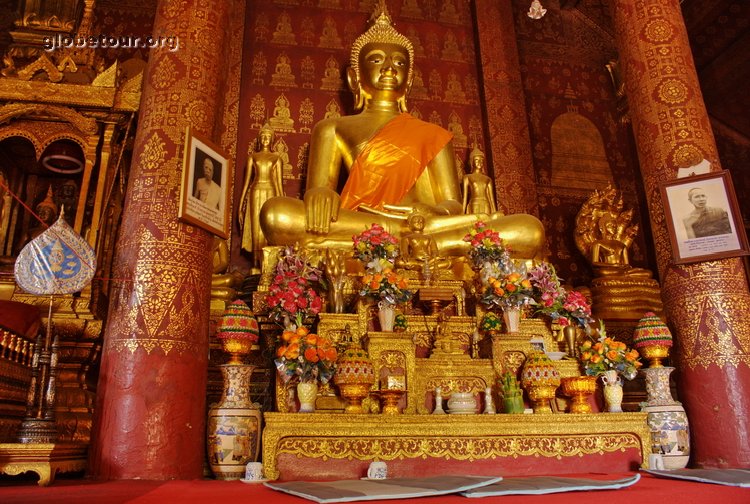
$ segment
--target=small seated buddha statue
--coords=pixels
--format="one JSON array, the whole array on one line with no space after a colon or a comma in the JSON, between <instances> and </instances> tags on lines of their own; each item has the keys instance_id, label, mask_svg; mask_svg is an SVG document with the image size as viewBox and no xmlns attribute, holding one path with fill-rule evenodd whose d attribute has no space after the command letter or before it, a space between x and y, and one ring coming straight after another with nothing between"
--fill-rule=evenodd
<instances>
[{"instance_id":1,"label":"small seated buddha statue","mask_svg":"<svg viewBox=\"0 0 750 504\"><path fill-rule=\"evenodd\" d=\"M599 318L612 319L639 319L645 311L662 312L661 294L658 282L652 278L652 271L630 265L629 251L639 227L632 223L633 210L623 210L622 196L609 185L605 190L596 192L585 202L576 219L575 240L579 249L591 264L595 274L591 287L593 300L592 307L594 315Z\"/></svg>"},{"instance_id":2,"label":"small seated buddha statue","mask_svg":"<svg viewBox=\"0 0 750 504\"><path fill-rule=\"evenodd\" d=\"M305 190L302 200L288 197L273 197L263 205L259 222L270 245L290 245L296 243L308 247L351 248L351 237L376 222L399 239L410 232L408 217L417 211L425 216L424 233L432 236L442 256L458 256L467 254L469 244L462 239L474 223L481 220L497 231L512 248L515 258L543 259L545 236L544 229L539 219L527 214L503 215L499 213L463 214L460 185L456 171L451 134L441 127L418 119L407 113L406 97L413 81L414 48L408 38L394 29L384 4L380 2L373 16L374 24L354 41L346 74L348 85L354 95L356 114L324 119L314 126L311 138ZM338 183L343 169L347 176L342 188Z\"/></svg>"},{"instance_id":3,"label":"small seated buddha statue","mask_svg":"<svg viewBox=\"0 0 750 504\"><path fill-rule=\"evenodd\" d=\"M230 257L229 250L226 240L220 238L215 236L213 239L213 271L211 285L211 299L222 301L228 303L234 300L236 296L236 291L242 284L243 279L242 275L237 272L227 272Z\"/></svg>"},{"instance_id":4,"label":"small seated buddha statue","mask_svg":"<svg viewBox=\"0 0 750 504\"><path fill-rule=\"evenodd\" d=\"M447 257L440 257L437 245L431 235L424 234L425 217L419 213L412 213L407 221L411 232L402 236L400 247L401 254L396 260L395 265L404 269L417 271L421 271L428 282L432 276L437 277L440 269L450 268L452 260Z\"/></svg>"}]
</instances>

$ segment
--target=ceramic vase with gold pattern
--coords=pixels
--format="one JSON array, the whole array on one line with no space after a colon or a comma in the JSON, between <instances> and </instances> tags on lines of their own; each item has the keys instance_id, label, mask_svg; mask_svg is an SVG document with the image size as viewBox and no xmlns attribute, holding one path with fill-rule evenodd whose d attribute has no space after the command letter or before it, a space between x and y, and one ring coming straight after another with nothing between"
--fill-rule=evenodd
<instances>
[{"instance_id":1,"label":"ceramic vase with gold pattern","mask_svg":"<svg viewBox=\"0 0 750 504\"><path fill-rule=\"evenodd\" d=\"M246 463L258 460L261 423L261 411L250 401L250 382L254 366L242 364L226 364L219 366L223 380L223 388L220 402L210 405L207 422L207 437L209 464L216 478L222 480L232 480L244 478Z\"/></svg>"},{"instance_id":2,"label":"ceramic vase with gold pattern","mask_svg":"<svg viewBox=\"0 0 750 504\"><path fill-rule=\"evenodd\" d=\"M640 410L648 413L647 421L652 437L651 452L661 454L664 462L665 469L681 469L687 466L690 454L690 447L688 419L684 409L680 402L674 401L670 391L669 376L675 368L669 367L654 367L642 370L646 377L646 386L648 397L647 404Z\"/></svg>"},{"instance_id":3,"label":"ceramic vase with gold pattern","mask_svg":"<svg viewBox=\"0 0 750 504\"><path fill-rule=\"evenodd\" d=\"M318 384L316 380L311 382L301 382L297 384L297 395L300 405L298 412L301 413L311 413L315 412L317 396L318 394Z\"/></svg>"}]
</instances>

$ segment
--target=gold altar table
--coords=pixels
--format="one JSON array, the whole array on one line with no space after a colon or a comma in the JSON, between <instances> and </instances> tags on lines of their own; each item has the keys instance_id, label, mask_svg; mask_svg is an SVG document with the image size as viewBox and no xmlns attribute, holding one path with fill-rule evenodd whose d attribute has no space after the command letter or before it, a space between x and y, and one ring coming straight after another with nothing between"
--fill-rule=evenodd
<instances>
[{"instance_id":1,"label":"gold altar table","mask_svg":"<svg viewBox=\"0 0 750 504\"><path fill-rule=\"evenodd\" d=\"M338 479L363 477L371 460L381 460L389 463L389 477L409 477L447 474L508 475L556 474L597 471L626 472L646 465L651 442L645 413L554 414L550 415L524 414L464 415L352 415L329 413L270 413L264 413L263 458L266 478L275 479Z\"/></svg>"}]
</instances>

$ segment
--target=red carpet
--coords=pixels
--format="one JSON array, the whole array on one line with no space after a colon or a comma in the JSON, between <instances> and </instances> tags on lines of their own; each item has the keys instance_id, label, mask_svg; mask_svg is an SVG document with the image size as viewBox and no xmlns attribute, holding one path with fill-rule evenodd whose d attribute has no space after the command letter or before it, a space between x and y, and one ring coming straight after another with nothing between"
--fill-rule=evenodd
<instances>
[{"instance_id":1,"label":"red carpet","mask_svg":"<svg viewBox=\"0 0 750 504\"><path fill-rule=\"evenodd\" d=\"M78 479L58 479L51 487L41 488L31 481L15 481L5 478L0 483L0 504L20 504L49 503L60 504L99 503L116 504L120 503L143 504L204 504L234 502L242 503L285 504L300 504L313 502L271 490L261 485L251 485L236 481L197 480L193 481L150 481L134 480L101 482ZM410 500L416 504L493 504L497 503L544 504L579 504L583 502L594 504L750 504L750 489L656 478L648 474L642 474L641 480L633 486L625 489L605 491L560 493L541 496L513 496L470 499L459 496L428 497ZM604 475L582 474L574 476L607 479L615 479L626 475ZM365 502L381 503L398 501L377 500Z\"/></svg>"}]
</instances>

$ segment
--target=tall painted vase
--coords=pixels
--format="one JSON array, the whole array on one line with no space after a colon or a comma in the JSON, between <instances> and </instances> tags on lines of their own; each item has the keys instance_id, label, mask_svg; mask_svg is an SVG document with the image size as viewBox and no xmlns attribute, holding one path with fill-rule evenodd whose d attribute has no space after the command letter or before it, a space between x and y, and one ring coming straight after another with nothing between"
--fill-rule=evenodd
<instances>
[{"instance_id":1,"label":"tall painted vase","mask_svg":"<svg viewBox=\"0 0 750 504\"><path fill-rule=\"evenodd\" d=\"M211 405L209 409L207 423L207 444L209 464L216 478L222 480L234 480L244 478L246 464L251 461L257 461L259 452L261 425L261 411L250 401L250 381L254 366L243 364L226 364L219 366L223 379L223 389L220 401Z\"/></svg>"},{"instance_id":2,"label":"tall painted vase","mask_svg":"<svg viewBox=\"0 0 750 504\"><path fill-rule=\"evenodd\" d=\"M689 462L690 447L688 418L683 407L680 402L674 401L670 391L669 379L674 367L653 367L642 370L646 377L646 385L648 397L647 405L641 409L648 413L647 421L652 437L651 453L662 454L665 469L678 469L685 468Z\"/></svg>"}]
</instances>

